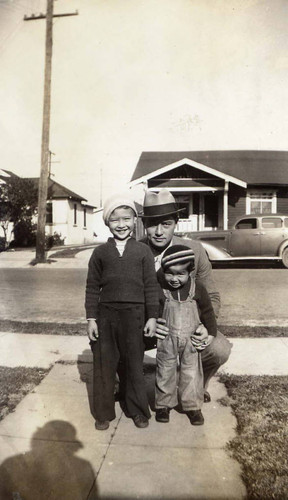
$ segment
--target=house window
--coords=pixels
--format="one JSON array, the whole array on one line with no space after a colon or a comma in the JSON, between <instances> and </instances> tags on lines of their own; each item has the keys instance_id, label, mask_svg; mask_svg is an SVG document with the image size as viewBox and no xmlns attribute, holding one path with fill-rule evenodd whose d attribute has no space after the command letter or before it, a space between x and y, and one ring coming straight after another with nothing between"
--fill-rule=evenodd
<instances>
[{"instance_id":1,"label":"house window","mask_svg":"<svg viewBox=\"0 0 288 500\"><path fill-rule=\"evenodd\" d=\"M52 202L47 202L46 207L46 223L48 224L52 224L53 222L53 211Z\"/></svg>"},{"instance_id":2,"label":"house window","mask_svg":"<svg viewBox=\"0 0 288 500\"><path fill-rule=\"evenodd\" d=\"M252 191L248 191L246 201L246 213L249 214L260 214L258 213L268 214L277 212L277 198L276 191L254 191L250 190Z\"/></svg>"},{"instance_id":3,"label":"house window","mask_svg":"<svg viewBox=\"0 0 288 500\"><path fill-rule=\"evenodd\" d=\"M74 225L77 225L77 205L75 202L74 207Z\"/></svg>"},{"instance_id":4,"label":"house window","mask_svg":"<svg viewBox=\"0 0 288 500\"><path fill-rule=\"evenodd\" d=\"M84 222L84 228L86 228L86 207L83 212Z\"/></svg>"}]
</instances>

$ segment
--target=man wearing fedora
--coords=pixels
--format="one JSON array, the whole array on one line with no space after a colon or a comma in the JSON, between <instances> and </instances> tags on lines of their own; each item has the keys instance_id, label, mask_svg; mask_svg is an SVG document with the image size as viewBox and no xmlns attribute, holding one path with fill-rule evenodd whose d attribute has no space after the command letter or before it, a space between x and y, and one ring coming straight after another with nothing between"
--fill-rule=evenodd
<instances>
[{"instance_id":1,"label":"man wearing fedora","mask_svg":"<svg viewBox=\"0 0 288 500\"><path fill-rule=\"evenodd\" d=\"M216 288L212 273L212 267L203 246L199 241L181 238L174 235L179 215L182 209L178 209L175 199L168 189L163 188L159 193L147 191L144 198L142 219L146 232L146 236L142 241L149 246L154 256L155 266L156 271L160 270L162 255L168 247L174 245L185 245L191 248L195 255L195 269L192 276L202 281L208 292L212 303L216 318L218 317L220 306L220 296ZM205 389L204 402L210 402L210 396L207 390L208 384L212 376L216 373L220 366L228 360L231 349L231 345L221 332L217 331L216 337L207 337L208 346L201 353L204 376L204 387ZM157 336L162 337L168 334L168 328L163 324L163 320L159 319L157 325ZM208 333L203 331L202 336L197 335L197 340L204 340Z\"/></svg>"}]
</instances>

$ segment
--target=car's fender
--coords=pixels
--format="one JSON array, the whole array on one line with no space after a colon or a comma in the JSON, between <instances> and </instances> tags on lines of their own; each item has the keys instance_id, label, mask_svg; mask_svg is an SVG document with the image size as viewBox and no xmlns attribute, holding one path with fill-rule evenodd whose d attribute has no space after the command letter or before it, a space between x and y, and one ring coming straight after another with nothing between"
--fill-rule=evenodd
<instances>
[{"instance_id":1,"label":"car's fender","mask_svg":"<svg viewBox=\"0 0 288 500\"><path fill-rule=\"evenodd\" d=\"M280 246L278 252L279 257L282 257L282 252L283 254L284 249L288 247L288 239L287 239L283 241Z\"/></svg>"},{"instance_id":2,"label":"car's fender","mask_svg":"<svg viewBox=\"0 0 288 500\"><path fill-rule=\"evenodd\" d=\"M228 252L223 249L218 248L204 241L201 241L202 246L203 246L207 253L209 258L209 260L213 261L222 260L231 260L231 256L228 253Z\"/></svg>"}]
</instances>

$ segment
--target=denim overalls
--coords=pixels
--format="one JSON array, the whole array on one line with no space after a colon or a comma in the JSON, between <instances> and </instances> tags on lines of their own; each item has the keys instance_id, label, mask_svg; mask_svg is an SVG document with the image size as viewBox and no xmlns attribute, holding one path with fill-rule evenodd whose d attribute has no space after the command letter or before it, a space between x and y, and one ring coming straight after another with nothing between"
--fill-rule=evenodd
<instances>
[{"instance_id":1,"label":"denim overalls","mask_svg":"<svg viewBox=\"0 0 288 500\"><path fill-rule=\"evenodd\" d=\"M177 388L177 360L179 355L179 376L178 389L179 401L184 411L199 409L202 407L204 394L203 372L202 368L201 353L196 350L191 341L191 336L196 330L200 323L200 320L196 301L193 299L195 291L195 280L191 279L191 284L188 297L185 301L175 300L169 290L163 290L166 299L164 305L163 318L166 319L166 325L169 329L169 334L162 340L157 340L157 352L156 359L157 363L156 374L155 405L157 409L165 407L172 408L178 405Z\"/></svg>"}]
</instances>

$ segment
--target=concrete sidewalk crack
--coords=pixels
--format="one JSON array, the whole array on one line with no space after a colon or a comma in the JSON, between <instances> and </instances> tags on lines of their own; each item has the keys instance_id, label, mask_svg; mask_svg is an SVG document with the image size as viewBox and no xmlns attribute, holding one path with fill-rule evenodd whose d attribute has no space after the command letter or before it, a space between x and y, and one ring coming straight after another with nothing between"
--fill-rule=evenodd
<instances>
[{"instance_id":1,"label":"concrete sidewalk crack","mask_svg":"<svg viewBox=\"0 0 288 500\"><path fill-rule=\"evenodd\" d=\"M90 494L94 487L96 487L97 480L101 470L104 463L110 447L112 443L114 437L116 433L121 419L123 415L123 411L122 411L115 427L111 435L105 452L103 456L99 467L95 476L95 478L92 484L90 489L86 500L89 500Z\"/></svg>"}]
</instances>

